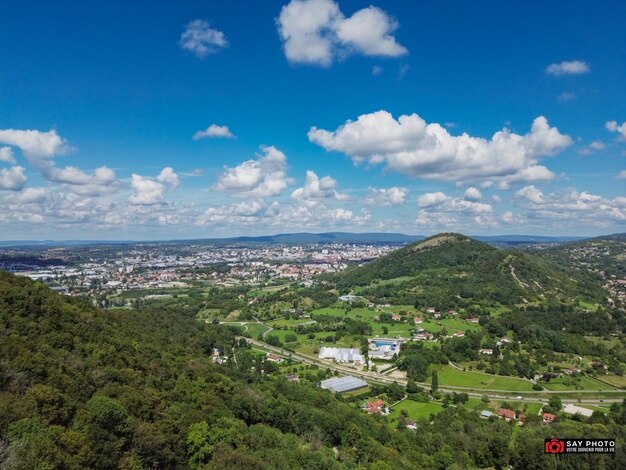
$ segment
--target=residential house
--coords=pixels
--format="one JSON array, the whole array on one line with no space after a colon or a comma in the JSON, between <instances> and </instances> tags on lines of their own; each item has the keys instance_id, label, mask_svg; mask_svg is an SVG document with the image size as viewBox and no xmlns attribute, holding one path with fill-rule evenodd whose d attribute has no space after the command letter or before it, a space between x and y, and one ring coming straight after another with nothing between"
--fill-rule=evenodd
<instances>
[{"instance_id":1,"label":"residential house","mask_svg":"<svg viewBox=\"0 0 626 470\"><path fill-rule=\"evenodd\" d=\"M555 421L557 417L556 415L549 413L543 413L542 418L542 422L548 424L555 422Z\"/></svg>"},{"instance_id":2,"label":"residential house","mask_svg":"<svg viewBox=\"0 0 626 470\"><path fill-rule=\"evenodd\" d=\"M409 419L408 418L405 422L406 429L407 428L413 430L417 430L417 425L416 421Z\"/></svg>"},{"instance_id":3,"label":"residential house","mask_svg":"<svg viewBox=\"0 0 626 470\"><path fill-rule=\"evenodd\" d=\"M423 323L423 319L420 317L415 317L414 319L414 323L416 324L420 324Z\"/></svg>"},{"instance_id":4,"label":"residential house","mask_svg":"<svg viewBox=\"0 0 626 470\"><path fill-rule=\"evenodd\" d=\"M384 410L384 407L385 403L383 400L379 399L367 403L364 408L365 411L369 414L382 414Z\"/></svg>"},{"instance_id":5,"label":"residential house","mask_svg":"<svg viewBox=\"0 0 626 470\"><path fill-rule=\"evenodd\" d=\"M421 332L423 333L419 333L414 336L414 339L418 341L429 341L433 339L434 338L433 334L426 332Z\"/></svg>"},{"instance_id":6,"label":"residential house","mask_svg":"<svg viewBox=\"0 0 626 470\"><path fill-rule=\"evenodd\" d=\"M267 361L272 362L279 363L283 363L284 361L284 359L276 354L272 353L267 353L266 358Z\"/></svg>"},{"instance_id":7,"label":"residential house","mask_svg":"<svg viewBox=\"0 0 626 470\"><path fill-rule=\"evenodd\" d=\"M498 416L503 418L508 422L516 419L516 412L513 410L502 408L501 407L498 411Z\"/></svg>"},{"instance_id":8,"label":"residential house","mask_svg":"<svg viewBox=\"0 0 626 470\"><path fill-rule=\"evenodd\" d=\"M479 351L480 354L489 355L493 355L493 349L485 348L481 349Z\"/></svg>"},{"instance_id":9,"label":"residential house","mask_svg":"<svg viewBox=\"0 0 626 470\"><path fill-rule=\"evenodd\" d=\"M505 337L501 337L496 343L497 346L505 346L507 345L512 342L507 338Z\"/></svg>"},{"instance_id":10,"label":"residential house","mask_svg":"<svg viewBox=\"0 0 626 470\"><path fill-rule=\"evenodd\" d=\"M392 321L396 321L397 322L402 321L402 319L403 319L401 315L393 315L392 317Z\"/></svg>"},{"instance_id":11,"label":"residential house","mask_svg":"<svg viewBox=\"0 0 626 470\"><path fill-rule=\"evenodd\" d=\"M479 324L480 318L478 317L470 317L465 320L469 323Z\"/></svg>"},{"instance_id":12,"label":"residential house","mask_svg":"<svg viewBox=\"0 0 626 470\"><path fill-rule=\"evenodd\" d=\"M480 418L484 419L488 419L492 417L493 415L494 414L490 411L486 410L482 410L480 416Z\"/></svg>"}]
</instances>

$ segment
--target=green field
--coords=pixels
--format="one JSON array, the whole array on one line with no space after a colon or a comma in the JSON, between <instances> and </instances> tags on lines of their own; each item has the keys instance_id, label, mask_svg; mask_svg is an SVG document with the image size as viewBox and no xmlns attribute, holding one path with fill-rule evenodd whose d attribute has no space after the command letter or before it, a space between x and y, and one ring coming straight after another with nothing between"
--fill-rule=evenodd
<instances>
[{"instance_id":1,"label":"green field","mask_svg":"<svg viewBox=\"0 0 626 470\"><path fill-rule=\"evenodd\" d=\"M599 309L599 304L586 302L582 300L579 300L579 306L582 308L591 312L595 312Z\"/></svg>"},{"instance_id":2,"label":"green field","mask_svg":"<svg viewBox=\"0 0 626 470\"><path fill-rule=\"evenodd\" d=\"M474 389L486 389L516 391L532 391L532 384L530 381L518 378L492 375L458 370L450 366L443 366L438 371L439 387L451 386L466 387Z\"/></svg>"},{"instance_id":3,"label":"green field","mask_svg":"<svg viewBox=\"0 0 626 470\"><path fill-rule=\"evenodd\" d=\"M607 383L617 388L626 388L626 376L620 376L612 374L608 375L602 375L599 379L599 381Z\"/></svg>"},{"instance_id":4,"label":"green field","mask_svg":"<svg viewBox=\"0 0 626 470\"><path fill-rule=\"evenodd\" d=\"M560 391L571 390L589 390L600 391L615 390L615 388L609 385L587 376L580 376L575 378L565 377L561 377L553 379L549 382L541 384L548 390Z\"/></svg>"},{"instance_id":5,"label":"green field","mask_svg":"<svg viewBox=\"0 0 626 470\"><path fill-rule=\"evenodd\" d=\"M282 327L292 327L298 325L312 322L314 320L308 319L279 319L275 320L271 320L266 322L266 323L273 328Z\"/></svg>"},{"instance_id":6,"label":"green field","mask_svg":"<svg viewBox=\"0 0 626 470\"><path fill-rule=\"evenodd\" d=\"M411 276L403 276L399 277L385 280L379 280L369 286L379 286L383 285L396 284L408 281L410 281L417 278Z\"/></svg>"},{"instance_id":7,"label":"green field","mask_svg":"<svg viewBox=\"0 0 626 470\"><path fill-rule=\"evenodd\" d=\"M499 400L493 400L488 403L484 403L481 399L475 398L470 398L464 405L467 409L476 411L489 410L496 412L502 405L505 401ZM542 406L542 403L527 402L516 400L506 400L506 404L510 405L513 409L519 410L528 415L537 415Z\"/></svg>"},{"instance_id":8,"label":"green field","mask_svg":"<svg viewBox=\"0 0 626 470\"><path fill-rule=\"evenodd\" d=\"M429 322L425 322L419 325L423 329L428 332L433 333L439 332L445 328L449 335L457 331L462 331L464 332L478 328L479 328L479 325L471 323L465 321L460 319L446 318L447 319L435 320L430 320Z\"/></svg>"},{"instance_id":9,"label":"green field","mask_svg":"<svg viewBox=\"0 0 626 470\"><path fill-rule=\"evenodd\" d=\"M486 307L486 309L490 314L493 317L498 317L507 312L511 310L507 307L501 306L494 307L496 306L493 307Z\"/></svg>"},{"instance_id":10,"label":"green field","mask_svg":"<svg viewBox=\"0 0 626 470\"><path fill-rule=\"evenodd\" d=\"M389 416L392 421L397 421L402 410L406 410L409 417L415 420L420 419L428 419L431 413L436 414L443 410L442 404L438 402L432 402L422 403L407 399L393 407L391 414Z\"/></svg>"},{"instance_id":11,"label":"green field","mask_svg":"<svg viewBox=\"0 0 626 470\"><path fill-rule=\"evenodd\" d=\"M289 285L280 285L276 286L269 286L258 289L252 290L247 293L248 297L262 297L276 292L287 288Z\"/></svg>"},{"instance_id":12,"label":"green field","mask_svg":"<svg viewBox=\"0 0 626 470\"><path fill-rule=\"evenodd\" d=\"M316 314L320 314L336 316L344 316L345 314L345 310L341 308L333 307L324 307L326 308L321 308L313 310L311 313L312 316Z\"/></svg>"},{"instance_id":13,"label":"green field","mask_svg":"<svg viewBox=\"0 0 626 470\"><path fill-rule=\"evenodd\" d=\"M246 332L254 339L256 339L263 333L268 330L267 326L261 323L248 323Z\"/></svg>"}]
</instances>

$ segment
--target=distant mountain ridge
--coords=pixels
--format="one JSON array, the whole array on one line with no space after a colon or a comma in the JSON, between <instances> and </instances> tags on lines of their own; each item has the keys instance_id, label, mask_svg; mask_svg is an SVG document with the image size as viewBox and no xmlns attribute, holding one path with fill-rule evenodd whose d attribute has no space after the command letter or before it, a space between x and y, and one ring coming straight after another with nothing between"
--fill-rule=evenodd
<instances>
[{"instance_id":1,"label":"distant mountain ridge","mask_svg":"<svg viewBox=\"0 0 626 470\"><path fill-rule=\"evenodd\" d=\"M319 243L410 243L425 239L425 235L409 235L400 233L370 232L363 233L343 232L325 232L319 233L302 232L298 233L284 233L272 235L227 237L223 238L186 239L170 240L129 240L12 240L0 241L0 247L55 247L101 245L129 245L141 243L154 244L174 244L178 243L213 244L256 243L281 244ZM563 243L589 239L594 237L550 236L520 235L495 235L493 236L470 236L470 238L490 244L504 246L534 243ZM624 236L624 234L614 234L601 237L609 237Z\"/></svg>"}]
</instances>

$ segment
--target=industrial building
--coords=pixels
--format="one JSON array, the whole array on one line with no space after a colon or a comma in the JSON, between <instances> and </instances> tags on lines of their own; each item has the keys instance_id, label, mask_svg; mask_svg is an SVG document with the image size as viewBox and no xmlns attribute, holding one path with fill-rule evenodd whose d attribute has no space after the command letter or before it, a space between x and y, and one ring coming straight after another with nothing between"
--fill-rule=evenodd
<instances>
[{"instance_id":1,"label":"industrial building","mask_svg":"<svg viewBox=\"0 0 626 470\"><path fill-rule=\"evenodd\" d=\"M367 387L369 385L365 381L352 376L345 376L325 380L320 383L320 387L331 391L335 393L339 393L346 392L363 388Z\"/></svg>"}]
</instances>

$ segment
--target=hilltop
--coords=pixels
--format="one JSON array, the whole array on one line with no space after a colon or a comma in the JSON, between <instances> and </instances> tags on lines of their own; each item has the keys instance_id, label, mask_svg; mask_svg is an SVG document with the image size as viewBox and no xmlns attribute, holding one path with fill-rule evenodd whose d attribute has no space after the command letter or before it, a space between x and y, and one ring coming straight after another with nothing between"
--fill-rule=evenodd
<instances>
[{"instance_id":1,"label":"hilltop","mask_svg":"<svg viewBox=\"0 0 626 470\"><path fill-rule=\"evenodd\" d=\"M359 288L362 294L379 299L425 306L433 304L446 308L453 307L455 303L472 300L497 302L506 305L558 300L571 302L578 298L596 302L602 298L601 284L597 276L572 269L532 253L510 249L498 249L458 233L442 233L406 246L367 264L350 269L329 278L342 290Z\"/></svg>"}]
</instances>

